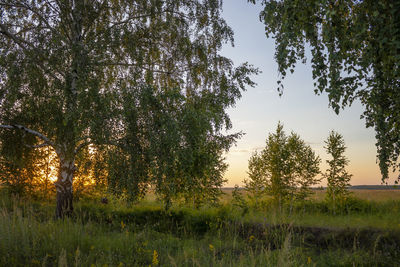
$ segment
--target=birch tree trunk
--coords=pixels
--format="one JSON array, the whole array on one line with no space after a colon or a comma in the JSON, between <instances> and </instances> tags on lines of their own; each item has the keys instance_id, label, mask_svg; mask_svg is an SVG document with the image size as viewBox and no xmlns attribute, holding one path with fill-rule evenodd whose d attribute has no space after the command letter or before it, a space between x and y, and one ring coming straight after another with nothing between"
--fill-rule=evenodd
<instances>
[{"instance_id":1,"label":"birch tree trunk","mask_svg":"<svg viewBox=\"0 0 400 267\"><path fill-rule=\"evenodd\" d=\"M82 55L83 51L82 38L82 12L84 5L84 1L80 0L72 0L71 23L71 34L72 38L71 47L72 54L71 55L71 72L67 75L66 98L66 105L67 107L65 115L66 123L62 144L62 149L59 154L60 164L58 178L55 184L57 192L56 201L57 199L56 213L56 217L60 218L71 215L73 211L73 180L75 169L75 157L76 153L75 148L75 140L76 138L75 129L77 121L77 110L78 102L77 98L78 92L78 83L79 77L78 72L83 69Z\"/></svg>"},{"instance_id":2,"label":"birch tree trunk","mask_svg":"<svg viewBox=\"0 0 400 267\"><path fill-rule=\"evenodd\" d=\"M57 200L56 209L56 218L62 218L65 216L70 216L73 211L73 180L75 169L75 162L74 157L68 159L64 156L60 156L60 164L58 174L58 178L55 183L56 189L56 202Z\"/></svg>"}]
</instances>

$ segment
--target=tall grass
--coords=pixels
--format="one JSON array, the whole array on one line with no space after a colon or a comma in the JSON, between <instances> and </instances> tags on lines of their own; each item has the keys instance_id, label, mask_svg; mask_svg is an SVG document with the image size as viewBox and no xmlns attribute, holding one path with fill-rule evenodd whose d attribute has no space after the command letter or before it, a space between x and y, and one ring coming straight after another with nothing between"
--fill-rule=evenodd
<instances>
[{"instance_id":1,"label":"tall grass","mask_svg":"<svg viewBox=\"0 0 400 267\"><path fill-rule=\"evenodd\" d=\"M388 211L399 205L395 203L377 204L377 209L353 210L336 217L316 206L295 209L294 213L279 214L272 207L261 210L251 209L244 217L241 210L227 204L214 208L207 207L197 210L187 207L176 207L168 212L163 211L161 206L153 201L131 206L115 200L108 205L99 205L97 201L78 202L75 206L75 217L63 220L54 220L54 206L48 203L36 202L14 199L3 196L0 202L0 266L372 266L393 266L400 264L397 243L391 236L397 232L382 230L363 234L362 230L354 234L351 229L342 231L325 233L320 229L309 234L307 228L295 228L299 225L316 225L318 220L325 216L328 220L341 226L340 221L349 216L353 221L359 216L375 216L379 220L381 216L387 216L387 220L395 218L391 213L376 210L382 209ZM374 234L370 239L362 239L370 233ZM363 245L364 241L371 243L370 247ZM309 221L303 218L308 216Z\"/></svg>"},{"instance_id":2,"label":"tall grass","mask_svg":"<svg viewBox=\"0 0 400 267\"><path fill-rule=\"evenodd\" d=\"M35 216L33 209L24 210L16 205L10 210L2 208L0 214L0 266L127 266L171 265L182 266L256 266L262 262L272 263L277 256L266 248L254 248L245 240L238 238L233 234L229 236L206 234L200 240L195 237L191 237L187 235L182 238L169 233L156 232L149 227L133 231L131 225L126 225L122 220L119 229L96 222L87 221L83 223L76 220L54 220L50 218L46 220L41 220Z\"/></svg>"}]
</instances>

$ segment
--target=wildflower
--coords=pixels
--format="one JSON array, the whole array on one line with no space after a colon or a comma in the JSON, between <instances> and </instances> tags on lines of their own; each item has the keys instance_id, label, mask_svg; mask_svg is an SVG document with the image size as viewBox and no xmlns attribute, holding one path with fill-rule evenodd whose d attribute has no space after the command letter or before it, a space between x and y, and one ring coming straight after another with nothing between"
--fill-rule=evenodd
<instances>
[{"instance_id":1,"label":"wildflower","mask_svg":"<svg viewBox=\"0 0 400 267\"><path fill-rule=\"evenodd\" d=\"M93 244L90 248L90 250L93 250L94 248Z\"/></svg>"},{"instance_id":2,"label":"wildflower","mask_svg":"<svg viewBox=\"0 0 400 267\"><path fill-rule=\"evenodd\" d=\"M252 242L254 240L255 236L253 235L252 234L249 238L249 242Z\"/></svg>"},{"instance_id":3,"label":"wildflower","mask_svg":"<svg viewBox=\"0 0 400 267\"><path fill-rule=\"evenodd\" d=\"M209 247L210 251L214 251L214 246L211 244L209 244Z\"/></svg>"},{"instance_id":4,"label":"wildflower","mask_svg":"<svg viewBox=\"0 0 400 267\"><path fill-rule=\"evenodd\" d=\"M79 247L78 247L75 252L75 265L79 265L78 264L80 261L80 257L81 251L80 253Z\"/></svg>"},{"instance_id":5,"label":"wildflower","mask_svg":"<svg viewBox=\"0 0 400 267\"><path fill-rule=\"evenodd\" d=\"M122 231L124 229L126 225L125 225L123 221L121 221L121 225Z\"/></svg>"},{"instance_id":6,"label":"wildflower","mask_svg":"<svg viewBox=\"0 0 400 267\"><path fill-rule=\"evenodd\" d=\"M311 257L308 257L307 262L309 265L310 263L311 265L312 261Z\"/></svg>"},{"instance_id":7,"label":"wildflower","mask_svg":"<svg viewBox=\"0 0 400 267\"><path fill-rule=\"evenodd\" d=\"M124 265L121 261L118 266L119 267L123 267Z\"/></svg>"},{"instance_id":8,"label":"wildflower","mask_svg":"<svg viewBox=\"0 0 400 267\"><path fill-rule=\"evenodd\" d=\"M40 263L41 262L35 259L32 259L31 263L34 265L39 265Z\"/></svg>"},{"instance_id":9,"label":"wildflower","mask_svg":"<svg viewBox=\"0 0 400 267\"><path fill-rule=\"evenodd\" d=\"M158 259L158 254L156 250L153 251L153 255L152 264L155 266L157 266L159 262Z\"/></svg>"}]
</instances>

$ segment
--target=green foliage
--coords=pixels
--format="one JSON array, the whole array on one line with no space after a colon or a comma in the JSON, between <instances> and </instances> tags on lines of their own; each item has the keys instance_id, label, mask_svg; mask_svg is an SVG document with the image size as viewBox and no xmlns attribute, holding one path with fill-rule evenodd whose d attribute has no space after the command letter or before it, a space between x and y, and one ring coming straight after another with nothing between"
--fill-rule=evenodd
<instances>
[{"instance_id":1,"label":"green foliage","mask_svg":"<svg viewBox=\"0 0 400 267\"><path fill-rule=\"evenodd\" d=\"M260 154L254 154L249 161L249 179L245 183L250 193L261 195L265 189L266 194L271 195L280 206L286 201L292 201L303 200L312 193L310 187L320 181L315 177L319 172L319 167L320 159L308 145L296 134L292 132L288 137L283 130L283 125L279 123L275 133L269 135L266 141L266 146Z\"/></svg>"},{"instance_id":2,"label":"green foliage","mask_svg":"<svg viewBox=\"0 0 400 267\"><path fill-rule=\"evenodd\" d=\"M266 192L266 187L265 187L268 182L268 178L265 176L266 172L265 165L262 159L261 155L256 152L255 151L249 160L248 168L249 168L248 174L249 178L244 180L245 188L248 193L248 196L253 203L256 207L260 206L260 202Z\"/></svg>"},{"instance_id":3,"label":"green foliage","mask_svg":"<svg viewBox=\"0 0 400 267\"><path fill-rule=\"evenodd\" d=\"M3 145L0 145L0 184L6 187L11 195L15 194L21 196L26 195L31 196L42 197L48 195L53 188L50 179L51 171L49 168L51 164L51 151L45 148L41 148L36 151L30 146L35 143L35 138L31 135L26 135L21 132L4 131L0 133L3 140L4 140Z\"/></svg>"},{"instance_id":4,"label":"green foliage","mask_svg":"<svg viewBox=\"0 0 400 267\"><path fill-rule=\"evenodd\" d=\"M0 170L0 179L1 183L8 187L11 194L21 195L27 192L30 184L38 170L32 163L33 162L31 150L27 147L22 145L22 142L27 142L26 138L23 139L22 134L17 135L7 132L3 134L3 138L8 141L1 147Z\"/></svg>"},{"instance_id":5,"label":"green foliage","mask_svg":"<svg viewBox=\"0 0 400 267\"><path fill-rule=\"evenodd\" d=\"M400 66L400 24L398 19L400 10L400 3L396 1L367 1L349 0L323 1L263 0L264 9L260 15L260 20L264 23L267 37L271 36L275 39L276 47L275 59L283 79L289 69L292 73L298 60L305 62L307 58L305 51L308 45L311 50L312 77L315 81L316 93L327 92L330 104L336 112L352 103L355 99L359 99L365 108L364 115L367 127L374 127L376 133L378 157L383 181L388 178L388 170L391 165L396 170L400 144L400 118L398 110L400 109ZM282 94L283 87L281 81L277 81Z\"/></svg>"},{"instance_id":6,"label":"green foliage","mask_svg":"<svg viewBox=\"0 0 400 267\"><path fill-rule=\"evenodd\" d=\"M249 210L249 206L246 201L242 194L242 192L240 192L240 189L238 185L235 185L235 186L232 192L232 205L238 207L242 209L242 214L246 214Z\"/></svg>"},{"instance_id":7,"label":"green foliage","mask_svg":"<svg viewBox=\"0 0 400 267\"><path fill-rule=\"evenodd\" d=\"M347 187L351 185L349 183L352 175L346 171L346 167L349 161L344 155L346 149L343 137L342 135L332 130L330 134L325 143L325 148L327 152L332 158L326 161L329 167L323 175L323 178L326 178L328 183L327 192L326 198L333 203L333 208L335 211L336 202L345 197L349 194Z\"/></svg>"},{"instance_id":8,"label":"green foliage","mask_svg":"<svg viewBox=\"0 0 400 267\"><path fill-rule=\"evenodd\" d=\"M240 134L224 136L218 133L216 119L220 116L211 111L213 103L202 97L187 97L178 88L163 92L158 92L153 88L146 88L133 98L126 98L126 105L130 105L129 110L124 122L129 128L128 134L121 141L120 146L108 151L108 183L110 190L118 194L126 193L129 199L136 200L144 196L150 185L154 185L156 194L163 199L168 209L172 200L182 198L197 207L202 204L216 202L220 193L220 188L225 181L223 174L227 167L223 160L222 153L227 150Z\"/></svg>"}]
</instances>

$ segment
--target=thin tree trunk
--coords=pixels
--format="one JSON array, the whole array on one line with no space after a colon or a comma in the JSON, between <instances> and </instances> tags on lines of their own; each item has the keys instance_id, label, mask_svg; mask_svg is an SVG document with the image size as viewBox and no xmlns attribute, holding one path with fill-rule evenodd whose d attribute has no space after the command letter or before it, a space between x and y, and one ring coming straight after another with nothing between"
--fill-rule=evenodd
<instances>
[{"instance_id":1,"label":"thin tree trunk","mask_svg":"<svg viewBox=\"0 0 400 267\"><path fill-rule=\"evenodd\" d=\"M73 179L75 168L74 159L70 160L65 159L65 157L60 157L60 165L58 174L58 178L55 184L57 192L56 199L57 203L56 208L56 218L62 218L66 216L70 216L73 211Z\"/></svg>"},{"instance_id":2,"label":"thin tree trunk","mask_svg":"<svg viewBox=\"0 0 400 267\"><path fill-rule=\"evenodd\" d=\"M333 214L336 215L336 205L335 192L333 192Z\"/></svg>"},{"instance_id":3,"label":"thin tree trunk","mask_svg":"<svg viewBox=\"0 0 400 267\"><path fill-rule=\"evenodd\" d=\"M293 208L293 204L294 200L292 196L290 203L289 216L291 216Z\"/></svg>"}]
</instances>

